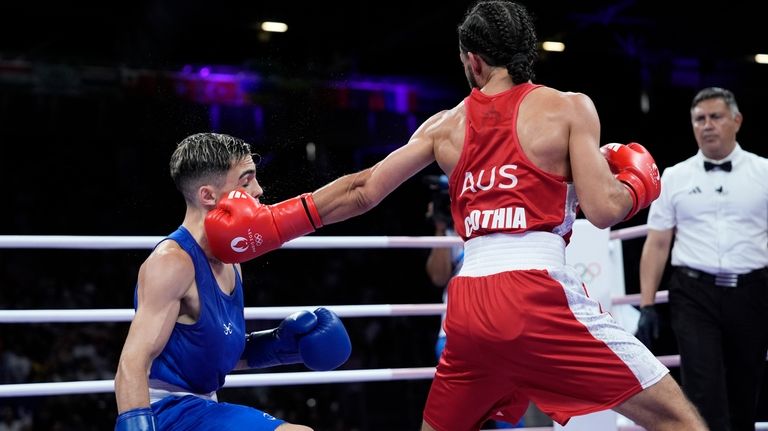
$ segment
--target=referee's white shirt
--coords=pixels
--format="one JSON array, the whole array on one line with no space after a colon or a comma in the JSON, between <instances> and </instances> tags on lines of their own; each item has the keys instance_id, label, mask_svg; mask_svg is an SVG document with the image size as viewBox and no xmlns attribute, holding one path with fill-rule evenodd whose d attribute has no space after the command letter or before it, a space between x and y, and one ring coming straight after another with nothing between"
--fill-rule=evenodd
<instances>
[{"instance_id":1,"label":"referee's white shirt","mask_svg":"<svg viewBox=\"0 0 768 431\"><path fill-rule=\"evenodd\" d=\"M745 273L768 266L768 159L743 150L739 144L725 159L716 161L706 159L700 151L692 157L664 170L661 178L662 188L660 197L650 205L648 217L648 228L656 230L676 229L671 261L673 266L686 266L710 273ZM705 171L704 160L719 163L731 161L732 171L713 170Z\"/></svg>"}]
</instances>

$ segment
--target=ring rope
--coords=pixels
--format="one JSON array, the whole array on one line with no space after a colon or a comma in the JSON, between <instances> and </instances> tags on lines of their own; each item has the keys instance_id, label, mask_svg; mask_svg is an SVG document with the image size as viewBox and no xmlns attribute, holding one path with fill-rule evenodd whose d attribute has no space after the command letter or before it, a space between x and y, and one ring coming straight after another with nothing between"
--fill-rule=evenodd
<instances>
[{"instance_id":1,"label":"ring rope","mask_svg":"<svg viewBox=\"0 0 768 431\"><path fill-rule=\"evenodd\" d=\"M30 236L16 235L5 235L0 237L0 248L36 249L151 249L166 236L87 236L47 235L34 235ZM419 248L448 247L463 244L462 238L445 236L428 237L388 236L311 236L297 238L286 243L280 248L293 249L389 248Z\"/></svg>"},{"instance_id":2,"label":"ring rope","mask_svg":"<svg viewBox=\"0 0 768 431\"><path fill-rule=\"evenodd\" d=\"M402 368L341 370L318 372L300 372L235 374L226 376L224 388L240 387L340 383L383 381L417 380L434 378L435 367L421 367L419 368ZM114 380L93 380L91 381L81 381L11 384L0 385L0 397L44 396L101 393L114 392ZM672 367L678 366L680 362L679 355L657 356L665 366Z\"/></svg>"},{"instance_id":3,"label":"ring rope","mask_svg":"<svg viewBox=\"0 0 768 431\"><path fill-rule=\"evenodd\" d=\"M41 323L64 322L127 322L132 320L134 315L134 309L37 309L35 310L0 310L0 323ZM382 304L360 305L328 305L322 306L333 311L341 317L375 317L398 316L422 316L441 315L445 310L445 303L436 303L434 304ZM320 307L318 306L286 306L282 307L245 307L245 318L249 320L262 319L282 319L295 312Z\"/></svg>"},{"instance_id":4,"label":"ring rope","mask_svg":"<svg viewBox=\"0 0 768 431\"><path fill-rule=\"evenodd\" d=\"M82 236L60 235L0 235L0 248L35 249L151 249L160 241L166 237L162 236ZM421 248L450 247L463 244L462 238L449 236L305 236L287 242L281 247L288 249L324 249L365 248ZM621 240L643 237L647 232L647 225L633 227L610 231L610 238Z\"/></svg>"},{"instance_id":5,"label":"ring rope","mask_svg":"<svg viewBox=\"0 0 768 431\"><path fill-rule=\"evenodd\" d=\"M35 310L0 310L0 323L22 323L85 322L127 322L132 320L134 315L134 309L37 309ZM446 307L444 303L433 303L429 304L380 304L358 305L322 305L342 317L376 317L399 316L429 316L442 314ZM321 306L284 306L280 307L246 307L244 312L246 320L271 319L281 319L295 312L310 309L314 309ZM640 294L633 294L611 299L613 305L638 305L640 301ZM668 290L657 291L656 303L664 303L668 301Z\"/></svg>"},{"instance_id":6,"label":"ring rope","mask_svg":"<svg viewBox=\"0 0 768 431\"><path fill-rule=\"evenodd\" d=\"M641 294L629 294L624 296L611 298L612 305L633 305L638 306L640 303ZM656 292L655 301L656 304L668 302L668 290L660 290Z\"/></svg>"},{"instance_id":7,"label":"ring rope","mask_svg":"<svg viewBox=\"0 0 768 431\"><path fill-rule=\"evenodd\" d=\"M359 382L430 379L434 377L435 367L423 367L421 368L411 368L348 370L343 370L316 372L267 373L251 374L234 374L226 376L224 387L269 386ZM0 385L0 398L9 397L105 393L114 392L114 380L93 380L91 381L81 381L15 384Z\"/></svg>"}]
</instances>

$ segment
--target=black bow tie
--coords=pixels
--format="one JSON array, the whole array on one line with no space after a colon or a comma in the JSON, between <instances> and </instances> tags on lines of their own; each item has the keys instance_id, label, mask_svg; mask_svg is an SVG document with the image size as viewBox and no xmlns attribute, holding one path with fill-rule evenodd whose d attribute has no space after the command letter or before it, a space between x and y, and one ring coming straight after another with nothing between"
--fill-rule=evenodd
<instances>
[{"instance_id":1,"label":"black bow tie","mask_svg":"<svg viewBox=\"0 0 768 431\"><path fill-rule=\"evenodd\" d=\"M704 161L704 165L705 171L715 170L720 169L726 172L730 172L732 169L732 165L731 161L727 161L720 164L712 163L708 161Z\"/></svg>"}]
</instances>

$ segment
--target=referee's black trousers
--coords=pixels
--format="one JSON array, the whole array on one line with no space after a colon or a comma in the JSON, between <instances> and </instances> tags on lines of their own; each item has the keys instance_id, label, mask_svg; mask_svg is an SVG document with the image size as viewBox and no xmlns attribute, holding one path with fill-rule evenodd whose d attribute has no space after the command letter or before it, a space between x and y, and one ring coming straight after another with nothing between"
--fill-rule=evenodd
<instances>
[{"instance_id":1,"label":"referee's black trousers","mask_svg":"<svg viewBox=\"0 0 768 431\"><path fill-rule=\"evenodd\" d=\"M768 346L768 271L761 271L760 276L752 277L735 287L716 287L713 282L693 278L679 268L671 274L669 286L670 319L677 340L681 361L681 381L684 392L698 409L712 431L754 431L756 408Z\"/></svg>"}]
</instances>

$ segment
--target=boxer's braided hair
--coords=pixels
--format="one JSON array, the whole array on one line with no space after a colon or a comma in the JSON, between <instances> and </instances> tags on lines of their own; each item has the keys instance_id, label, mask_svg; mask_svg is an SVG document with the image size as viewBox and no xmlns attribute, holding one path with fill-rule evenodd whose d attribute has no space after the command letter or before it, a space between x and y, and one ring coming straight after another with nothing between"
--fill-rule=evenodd
<instances>
[{"instance_id":1,"label":"boxer's braided hair","mask_svg":"<svg viewBox=\"0 0 768 431\"><path fill-rule=\"evenodd\" d=\"M537 40L532 18L523 6L513 2L501 0L481 0L471 8L458 28L459 41L462 52L472 52L479 55L485 62L492 66L505 66L512 79L513 83L518 84L534 79L533 64L537 56Z\"/></svg>"},{"instance_id":2,"label":"boxer's braided hair","mask_svg":"<svg viewBox=\"0 0 768 431\"><path fill-rule=\"evenodd\" d=\"M170 170L171 176L177 188L184 196L188 202L194 202L194 194L199 187L207 183L221 186L225 180L225 176L233 164L242 160L251 154L251 148L249 144L238 138L224 134L210 133L198 133L187 137L179 143L170 160Z\"/></svg>"}]
</instances>

